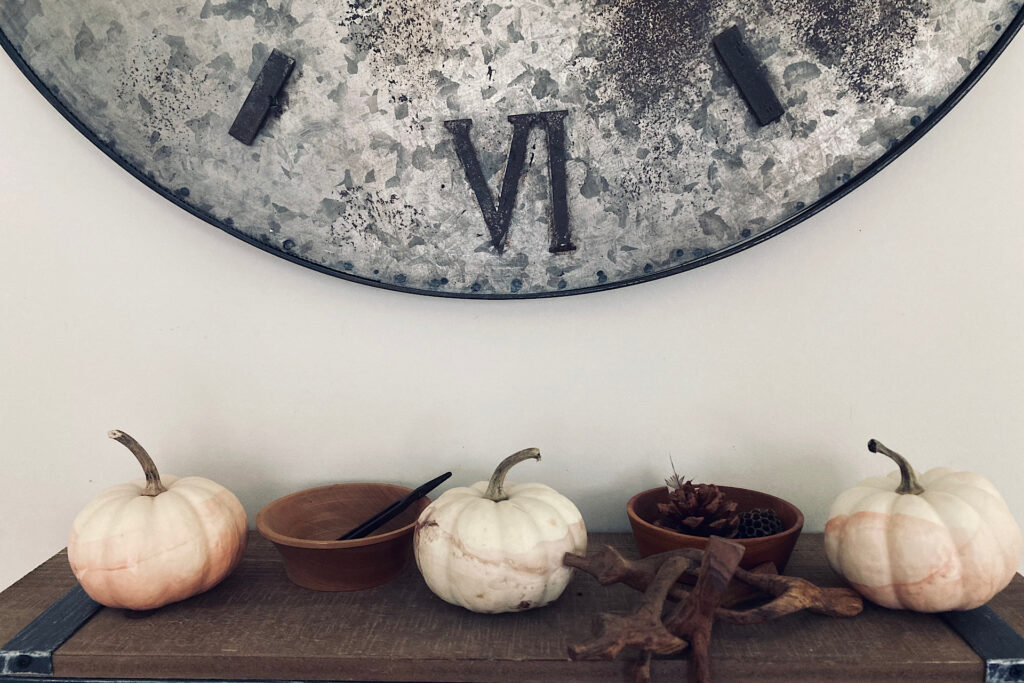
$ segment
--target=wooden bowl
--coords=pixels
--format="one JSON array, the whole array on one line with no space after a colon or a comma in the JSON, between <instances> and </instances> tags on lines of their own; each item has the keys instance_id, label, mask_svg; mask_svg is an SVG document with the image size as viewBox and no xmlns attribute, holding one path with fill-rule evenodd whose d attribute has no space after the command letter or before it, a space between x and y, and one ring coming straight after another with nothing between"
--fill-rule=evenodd
<instances>
[{"instance_id":1,"label":"wooden bowl","mask_svg":"<svg viewBox=\"0 0 1024 683\"><path fill-rule=\"evenodd\" d=\"M286 575L295 583L309 589L324 591L356 591L380 585L398 577L413 555L413 532L417 518L430 501L424 496L391 521L365 538L342 541L334 540L412 491L407 487L381 483L354 483L331 485L299 491L271 502L258 513L256 523L258 531L275 545L283 558Z\"/></svg>"},{"instance_id":2,"label":"wooden bowl","mask_svg":"<svg viewBox=\"0 0 1024 683\"><path fill-rule=\"evenodd\" d=\"M731 539L745 547L745 552L740 564L744 569L751 569L765 562L773 562L781 574L785 568L804 523L804 517L800 510L790 503L777 497L757 491L719 485L720 490L731 500L736 501L740 513L757 508L767 508L776 512L783 525L783 532L769 536L749 539ZM668 490L665 485L638 493L627 502L627 512L638 550L643 557L681 548L694 548L703 549L708 539L704 537L685 534L657 526L652 523L660 516L657 506L668 502Z\"/></svg>"}]
</instances>

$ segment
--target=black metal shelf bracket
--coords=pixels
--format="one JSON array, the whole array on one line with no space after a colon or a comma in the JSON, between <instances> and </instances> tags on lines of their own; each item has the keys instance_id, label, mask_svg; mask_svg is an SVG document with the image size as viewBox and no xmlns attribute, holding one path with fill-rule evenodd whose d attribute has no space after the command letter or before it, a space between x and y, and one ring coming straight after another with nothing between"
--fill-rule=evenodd
<instances>
[{"instance_id":1,"label":"black metal shelf bracket","mask_svg":"<svg viewBox=\"0 0 1024 683\"><path fill-rule=\"evenodd\" d=\"M1024 638L1019 634L990 607L986 605L972 610L941 613L941 617L985 662L985 683L1024 683Z\"/></svg>"},{"instance_id":2,"label":"black metal shelf bracket","mask_svg":"<svg viewBox=\"0 0 1024 683\"><path fill-rule=\"evenodd\" d=\"M53 673L52 654L98 611L101 605L89 597L81 587L77 586L52 604L4 645L0 649L0 675L21 674L38 674L49 675Z\"/></svg>"}]
</instances>

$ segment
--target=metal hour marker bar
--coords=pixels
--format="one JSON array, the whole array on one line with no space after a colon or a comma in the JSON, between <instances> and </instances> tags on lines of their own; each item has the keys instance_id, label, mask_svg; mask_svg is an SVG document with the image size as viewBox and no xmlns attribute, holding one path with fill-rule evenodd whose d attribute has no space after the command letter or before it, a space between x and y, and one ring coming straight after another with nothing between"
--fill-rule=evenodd
<instances>
[{"instance_id":1,"label":"metal hour marker bar","mask_svg":"<svg viewBox=\"0 0 1024 683\"><path fill-rule=\"evenodd\" d=\"M229 131L230 135L247 145L251 144L262 127L269 112L278 94L290 75L295 65L295 60L274 48L263 66Z\"/></svg>"},{"instance_id":2,"label":"metal hour marker bar","mask_svg":"<svg viewBox=\"0 0 1024 683\"><path fill-rule=\"evenodd\" d=\"M777 120L783 115L784 109L774 92L766 77L764 67L757 59L746 44L738 27L733 26L717 36L712 42L724 66L728 70L759 124L764 126Z\"/></svg>"}]
</instances>

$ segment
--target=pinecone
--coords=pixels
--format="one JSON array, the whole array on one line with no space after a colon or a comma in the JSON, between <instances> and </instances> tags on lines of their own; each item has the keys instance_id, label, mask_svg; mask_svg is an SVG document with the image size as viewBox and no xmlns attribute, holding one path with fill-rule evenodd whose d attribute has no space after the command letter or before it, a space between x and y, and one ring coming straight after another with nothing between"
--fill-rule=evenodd
<instances>
[{"instance_id":1,"label":"pinecone","mask_svg":"<svg viewBox=\"0 0 1024 683\"><path fill-rule=\"evenodd\" d=\"M717 486L706 484L694 484L690 481L685 481L675 473L666 482L669 488L668 503L657 505L662 517L655 521L655 525L688 534L707 537L714 535L726 538L736 537L740 516L736 513L737 504L727 499Z\"/></svg>"},{"instance_id":2,"label":"pinecone","mask_svg":"<svg viewBox=\"0 0 1024 683\"><path fill-rule=\"evenodd\" d=\"M777 514L772 509L753 509L742 513L739 517L738 538L757 538L776 534L783 531L783 525Z\"/></svg>"}]
</instances>

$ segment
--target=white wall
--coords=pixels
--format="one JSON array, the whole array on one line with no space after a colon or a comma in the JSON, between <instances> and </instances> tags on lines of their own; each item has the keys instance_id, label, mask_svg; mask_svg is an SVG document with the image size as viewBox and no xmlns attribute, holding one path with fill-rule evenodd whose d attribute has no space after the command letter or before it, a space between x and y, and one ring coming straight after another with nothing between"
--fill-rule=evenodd
<instances>
[{"instance_id":1,"label":"white wall","mask_svg":"<svg viewBox=\"0 0 1024 683\"><path fill-rule=\"evenodd\" d=\"M117 426L140 438L167 473L207 475L234 490L252 515L272 498L309 485L348 480L388 480L412 485L450 468L459 484L485 478L498 459L529 444L544 450L544 462L521 464L517 476L550 483L578 502L592 530L626 529L624 502L633 491L659 484L673 457L680 472L700 480L768 489L800 505L812 530L822 530L831 498L862 477L890 470L889 462L865 451L872 436L909 455L919 470L942 464L978 471L997 481L1019 521L1024 517L1024 206L1024 38L1020 38L944 122L879 176L823 214L752 250L689 273L622 290L556 300L512 302L451 301L376 290L320 275L261 252L183 213L127 175L63 121L4 57L0 62L0 376L0 588L8 585L62 547L74 514L103 487L139 475L132 457L104 433Z\"/></svg>"}]
</instances>

